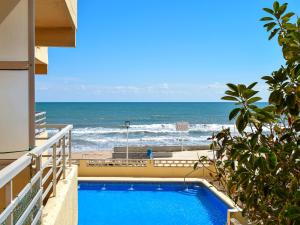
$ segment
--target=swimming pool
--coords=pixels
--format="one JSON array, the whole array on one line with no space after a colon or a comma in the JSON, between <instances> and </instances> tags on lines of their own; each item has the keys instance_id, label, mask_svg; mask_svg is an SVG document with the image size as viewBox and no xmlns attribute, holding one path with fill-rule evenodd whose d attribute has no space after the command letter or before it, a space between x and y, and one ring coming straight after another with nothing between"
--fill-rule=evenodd
<instances>
[{"instance_id":1,"label":"swimming pool","mask_svg":"<svg viewBox=\"0 0 300 225\"><path fill-rule=\"evenodd\" d=\"M78 188L79 202L79 220L78 225L226 225L226 219L228 206L222 201L211 191L201 183L190 183L186 184L180 183L128 183L106 182L79 182Z\"/></svg>"}]
</instances>

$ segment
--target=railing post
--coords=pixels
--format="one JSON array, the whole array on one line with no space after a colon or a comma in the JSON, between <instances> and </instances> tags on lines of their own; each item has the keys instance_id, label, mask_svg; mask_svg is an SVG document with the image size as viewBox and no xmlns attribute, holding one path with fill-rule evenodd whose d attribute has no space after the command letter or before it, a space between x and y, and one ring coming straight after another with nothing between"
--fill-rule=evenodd
<instances>
[{"instance_id":1,"label":"railing post","mask_svg":"<svg viewBox=\"0 0 300 225\"><path fill-rule=\"evenodd\" d=\"M227 212L227 225L231 225L231 213L229 209Z\"/></svg>"},{"instance_id":2,"label":"railing post","mask_svg":"<svg viewBox=\"0 0 300 225\"><path fill-rule=\"evenodd\" d=\"M13 198L13 182L11 179L5 186L5 205L7 206L12 202ZM11 225L15 224L13 222L13 213L12 213L7 217L6 223L7 225Z\"/></svg>"},{"instance_id":3,"label":"railing post","mask_svg":"<svg viewBox=\"0 0 300 225\"><path fill-rule=\"evenodd\" d=\"M53 173L53 177L52 181L53 185L53 196L56 196L56 186L57 182L56 178L57 180L56 175L56 151L57 153L56 148L57 148L56 143L53 146L53 154L52 152L53 164L52 162L53 166L52 165Z\"/></svg>"},{"instance_id":4,"label":"railing post","mask_svg":"<svg viewBox=\"0 0 300 225\"><path fill-rule=\"evenodd\" d=\"M72 134L70 129L69 134L69 167L71 167L72 159L72 135L70 134Z\"/></svg>"},{"instance_id":5,"label":"railing post","mask_svg":"<svg viewBox=\"0 0 300 225\"><path fill-rule=\"evenodd\" d=\"M66 154L65 150L66 136L64 136L62 142L62 159L63 175L63 179L65 179L66 175Z\"/></svg>"},{"instance_id":6,"label":"railing post","mask_svg":"<svg viewBox=\"0 0 300 225\"><path fill-rule=\"evenodd\" d=\"M59 140L58 144L59 142L58 147L60 148L62 144L62 139L59 139ZM63 129L61 128L59 128L58 131L59 132Z\"/></svg>"},{"instance_id":7,"label":"railing post","mask_svg":"<svg viewBox=\"0 0 300 225\"><path fill-rule=\"evenodd\" d=\"M36 182L39 182L39 189L42 190L43 190L43 177L42 162L42 156L40 155L36 157L36 171L37 173L40 172L40 176L38 181ZM43 205L43 199L41 195L39 202L40 200L40 209Z\"/></svg>"}]
</instances>

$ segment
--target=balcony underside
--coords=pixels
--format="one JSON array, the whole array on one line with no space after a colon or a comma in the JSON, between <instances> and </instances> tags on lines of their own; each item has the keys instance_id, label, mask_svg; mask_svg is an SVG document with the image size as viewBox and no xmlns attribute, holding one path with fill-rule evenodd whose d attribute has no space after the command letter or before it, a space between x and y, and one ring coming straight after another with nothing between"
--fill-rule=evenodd
<instances>
[{"instance_id":1,"label":"balcony underside","mask_svg":"<svg viewBox=\"0 0 300 225\"><path fill-rule=\"evenodd\" d=\"M36 24L35 28L36 34L36 46L59 46L74 47L76 43L77 14L77 0L36 0L36 18L35 22Z\"/></svg>"},{"instance_id":2,"label":"balcony underside","mask_svg":"<svg viewBox=\"0 0 300 225\"><path fill-rule=\"evenodd\" d=\"M35 0L35 16L36 44L38 46L59 46L74 47L76 43L77 16L77 0ZM0 23L17 7L21 0L11 0L7 1L1 2L0 13Z\"/></svg>"},{"instance_id":3,"label":"balcony underside","mask_svg":"<svg viewBox=\"0 0 300 225\"><path fill-rule=\"evenodd\" d=\"M56 47L54 46L61 47L75 47L76 43L76 31L74 28L68 27L54 27L50 28L42 27L36 27L36 41L35 39L36 46L43 46Z\"/></svg>"}]
</instances>

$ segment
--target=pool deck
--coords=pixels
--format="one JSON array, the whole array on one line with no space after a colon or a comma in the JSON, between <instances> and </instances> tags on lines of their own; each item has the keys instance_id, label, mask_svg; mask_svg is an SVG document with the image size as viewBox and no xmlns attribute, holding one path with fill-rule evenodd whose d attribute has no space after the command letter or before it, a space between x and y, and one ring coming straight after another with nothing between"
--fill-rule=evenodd
<instances>
[{"instance_id":1,"label":"pool deck","mask_svg":"<svg viewBox=\"0 0 300 225\"><path fill-rule=\"evenodd\" d=\"M231 208L235 210L240 211L240 208L236 206L236 204L227 196L222 192L218 191L214 186L210 184L207 180L199 178L186 178L185 181L184 180L183 178L144 178L124 177L78 177L78 181L86 181L95 182L99 181L104 182L164 182L168 183L168 182L197 182L201 183L209 189Z\"/></svg>"}]
</instances>

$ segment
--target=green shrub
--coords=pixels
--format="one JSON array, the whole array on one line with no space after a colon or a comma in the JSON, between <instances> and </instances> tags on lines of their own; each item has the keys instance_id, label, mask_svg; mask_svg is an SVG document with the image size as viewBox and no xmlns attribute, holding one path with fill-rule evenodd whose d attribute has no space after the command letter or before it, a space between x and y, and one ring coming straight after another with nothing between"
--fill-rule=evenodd
<instances>
[{"instance_id":1,"label":"green shrub","mask_svg":"<svg viewBox=\"0 0 300 225\"><path fill-rule=\"evenodd\" d=\"M243 208L243 213L253 224L277 224L300 225L300 140L299 136L300 128L300 120L299 116L300 102L300 19L295 19L294 13L287 11L287 3L281 5L276 1L271 9L263 8L268 15L260 20L266 24L264 26L270 34L269 39L277 37L278 43L281 47L286 64L270 75L262 77L268 86L270 91L268 103L265 107L258 107L256 103L261 99L254 90L256 83L250 85L238 84L228 84L228 90L222 99L236 102L236 107L229 115L229 120L234 120L238 131L237 135L232 134L229 129L225 129L213 135L211 147L214 148L216 173L211 174L227 192L234 201ZM207 162L208 158L202 157L197 164Z\"/></svg>"}]
</instances>

